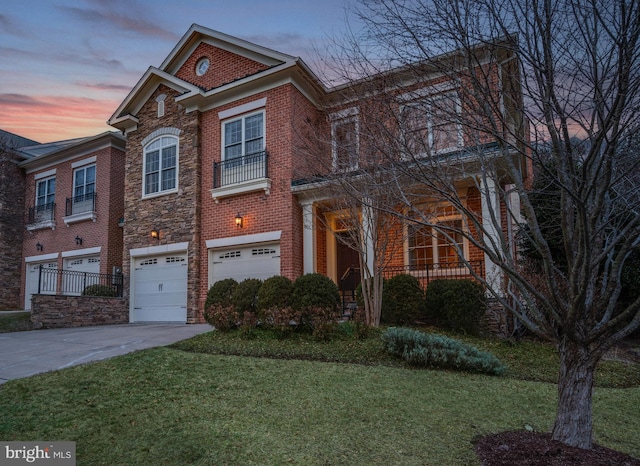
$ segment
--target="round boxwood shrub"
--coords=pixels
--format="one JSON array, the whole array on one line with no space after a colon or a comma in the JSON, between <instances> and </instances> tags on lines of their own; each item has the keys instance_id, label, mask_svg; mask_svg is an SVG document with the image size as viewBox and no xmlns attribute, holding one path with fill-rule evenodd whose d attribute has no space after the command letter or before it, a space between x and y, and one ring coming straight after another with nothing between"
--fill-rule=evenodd
<instances>
[{"instance_id":1,"label":"round boxwood shrub","mask_svg":"<svg viewBox=\"0 0 640 466\"><path fill-rule=\"evenodd\" d=\"M258 292L257 299L257 307L259 312L272 308L281 309L289 306L292 292L293 283L288 277L282 276L273 276L264 281Z\"/></svg>"},{"instance_id":2,"label":"round boxwood shrub","mask_svg":"<svg viewBox=\"0 0 640 466\"><path fill-rule=\"evenodd\" d=\"M115 289L111 286L98 284L93 284L95 285L90 285L85 288L82 293L83 296L88 296L109 297L116 297L117 293Z\"/></svg>"},{"instance_id":3,"label":"round boxwood shrub","mask_svg":"<svg viewBox=\"0 0 640 466\"><path fill-rule=\"evenodd\" d=\"M234 291L238 284L236 280L230 278L219 281L213 284L208 291L205 303L205 311L212 305L230 306L233 304L232 299Z\"/></svg>"},{"instance_id":4,"label":"round boxwood shrub","mask_svg":"<svg viewBox=\"0 0 640 466\"><path fill-rule=\"evenodd\" d=\"M294 309L304 312L311 308L334 309L340 304L340 296L338 287L331 279L324 275L317 273L312 273L300 276L294 281L292 290L291 301Z\"/></svg>"},{"instance_id":5,"label":"round boxwood shrub","mask_svg":"<svg viewBox=\"0 0 640 466\"><path fill-rule=\"evenodd\" d=\"M472 335L478 335L481 330L481 320L486 310L486 303L483 286L478 283L469 279L455 280L442 280L430 281L426 291L426 312L428 320L433 324L437 326Z\"/></svg>"},{"instance_id":6,"label":"round boxwood shrub","mask_svg":"<svg viewBox=\"0 0 640 466\"><path fill-rule=\"evenodd\" d=\"M386 324L403 325L414 322L420 319L424 316L424 295L418 279L412 275L406 274L398 274L384 282L382 297L381 322Z\"/></svg>"},{"instance_id":7,"label":"round boxwood shrub","mask_svg":"<svg viewBox=\"0 0 640 466\"><path fill-rule=\"evenodd\" d=\"M232 303L235 309L241 316L245 313L251 313L255 314L257 311L257 298L259 290L263 284L262 280L254 278L250 278L244 280L237 285L234 290L231 297Z\"/></svg>"}]
</instances>

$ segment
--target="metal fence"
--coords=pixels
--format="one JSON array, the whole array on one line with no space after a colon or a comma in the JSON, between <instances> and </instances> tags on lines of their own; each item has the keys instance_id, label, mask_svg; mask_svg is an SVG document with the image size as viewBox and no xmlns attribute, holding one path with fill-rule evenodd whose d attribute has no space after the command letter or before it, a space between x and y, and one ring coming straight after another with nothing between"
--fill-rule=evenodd
<instances>
[{"instance_id":1,"label":"metal fence","mask_svg":"<svg viewBox=\"0 0 640 466\"><path fill-rule=\"evenodd\" d=\"M268 154L266 150L241 157L234 158L220 162L215 162L213 169L213 188L217 188L225 186L264 178L268 177Z\"/></svg>"},{"instance_id":2,"label":"metal fence","mask_svg":"<svg viewBox=\"0 0 640 466\"><path fill-rule=\"evenodd\" d=\"M30 207L28 213L28 224L34 224L53 221L55 217L55 210L56 204L53 202L45 204L42 204L35 207Z\"/></svg>"},{"instance_id":3,"label":"metal fence","mask_svg":"<svg viewBox=\"0 0 640 466\"><path fill-rule=\"evenodd\" d=\"M384 279L388 279L400 274L408 274L417 278L424 291L429 282L438 279L475 279L468 268L471 267L474 272L480 276L484 276L484 261L471 261L467 263L458 262L434 264L430 264L426 266L391 266L385 267L382 274ZM357 268L349 268L340 279L339 284L339 288L344 298L346 296L350 297L354 295L355 290L360 283L360 270Z\"/></svg>"},{"instance_id":4,"label":"metal fence","mask_svg":"<svg viewBox=\"0 0 640 466\"><path fill-rule=\"evenodd\" d=\"M38 290L38 294L54 294L72 296L88 295L89 296L104 296L123 297L123 292L124 277L121 273L117 274L106 274L47 268L41 265L39 269Z\"/></svg>"},{"instance_id":5,"label":"metal fence","mask_svg":"<svg viewBox=\"0 0 640 466\"><path fill-rule=\"evenodd\" d=\"M89 193L85 194L66 199L65 216L70 216L76 214L87 212L95 211L96 193Z\"/></svg>"}]
</instances>

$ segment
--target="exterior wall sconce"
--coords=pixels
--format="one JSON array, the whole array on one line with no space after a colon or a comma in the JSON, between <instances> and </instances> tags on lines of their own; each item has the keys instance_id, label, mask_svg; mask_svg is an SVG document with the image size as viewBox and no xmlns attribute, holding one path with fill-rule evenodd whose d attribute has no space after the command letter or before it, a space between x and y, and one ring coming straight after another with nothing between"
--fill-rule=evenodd
<instances>
[{"instance_id":1,"label":"exterior wall sconce","mask_svg":"<svg viewBox=\"0 0 640 466\"><path fill-rule=\"evenodd\" d=\"M235 218L235 223L238 228L243 228L243 217L238 213Z\"/></svg>"},{"instance_id":2,"label":"exterior wall sconce","mask_svg":"<svg viewBox=\"0 0 640 466\"><path fill-rule=\"evenodd\" d=\"M151 233L151 238L158 240L159 240L160 232L158 229L154 228L153 230L152 228L150 235Z\"/></svg>"},{"instance_id":3,"label":"exterior wall sconce","mask_svg":"<svg viewBox=\"0 0 640 466\"><path fill-rule=\"evenodd\" d=\"M38 242L36 245L37 251L43 251L43 244L42 244Z\"/></svg>"},{"instance_id":4,"label":"exterior wall sconce","mask_svg":"<svg viewBox=\"0 0 640 466\"><path fill-rule=\"evenodd\" d=\"M83 241L83 239L81 237L77 236L76 235L75 240L76 245L82 245Z\"/></svg>"}]
</instances>

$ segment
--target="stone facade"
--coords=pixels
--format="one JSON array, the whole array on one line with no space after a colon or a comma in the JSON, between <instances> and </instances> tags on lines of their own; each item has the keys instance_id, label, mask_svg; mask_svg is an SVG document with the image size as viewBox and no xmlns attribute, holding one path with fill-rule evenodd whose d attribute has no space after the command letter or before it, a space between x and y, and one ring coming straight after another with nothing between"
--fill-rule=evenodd
<instances>
[{"instance_id":1,"label":"stone facade","mask_svg":"<svg viewBox=\"0 0 640 466\"><path fill-rule=\"evenodd\" d=\"M20 294L22 246L24 231L24 215L25 183L24 172L17 164L16 157L9 152L0 151L0 284L0 310L22 309Z\"/></svg>"},{"instance_id":2,"label":"stone facade","mask_svg":"<svg viewBox=\"0 0 640 466\"><path fill-rule=\"evenodd\" d=\"M128 300L124 298L81 296L39 295L34 295L32 301L31 321L34 329L45 328L64 328L100 325L121 324L129 323Z\"/></svg>"},{"instance_id":3,"label":"stone facade","mask_svg":"<svg viewBox=\"0 0 640 466\"><path fill-rule=\"evenodd\" d=\"M200 236L201 214L200 202L202 163L200 149L200 112L186 113L183 107L176 103L177 92L161 84L139 112L140 129L129 134L125 166L126 177L124 187L125 206L124 217L124 248L123 271L125 276L130 276L131 259L130 249L153 247L188 242L188 289L187 322L198 322L198 300L200 256ZM149 136L168 127L179 133L178 170L177 192L170 193L147 198L143 198L143 141ZM162 94L166 95L164 116L158 117L156 98ZM160 230L160 236L157 240L151 238L150 233L152 229Z\"/></svg>"}]
</instances>

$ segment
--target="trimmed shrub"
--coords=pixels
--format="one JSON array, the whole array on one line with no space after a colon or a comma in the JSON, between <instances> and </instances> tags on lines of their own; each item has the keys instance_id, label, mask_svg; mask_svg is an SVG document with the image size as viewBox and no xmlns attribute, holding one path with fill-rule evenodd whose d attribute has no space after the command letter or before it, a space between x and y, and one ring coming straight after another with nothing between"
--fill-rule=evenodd
<instances>
[{"instance_id":1,"label":"trimmed shrub","mask_svg":"<svg viewBox=\"0 0 640 466\"><path fill-rule=\"evenodd\" d=\"M235 311L234 307L230 305L214 304L205 309L204 316L205 320L217 330L223 332L227 332L235 328L240 324L241 320L239 313Z\"/></svg>"},{"instance_id":2,"label":"trimmed shrub","mask_svg":"<svg viewBox=\"0 0 640 466\"><path fill-rule=\"evenodd\" d=\"M425 303L427 319L433 324L437 326L472 335L478 335L481 330L481 320L486 310L486 302L483 288L479 283L466 279L461 280L434 280L427 286Z\"/></svg>"},{"instance_id":3,"label":"trimmed shrub","mask_svg":"<svg viewBox=\"0 0 640 466\"><path fill-rule=\"evenodd\" d=\"M233 303L232 296L233 298L233 293L238 284L236 280L230 278L228 279L220 280L212 285L208 291L205 303L205 312L210 306L214 305L231 306Z\"/></svg>"},{"instance_id":4,"label":"trimmed shrub","mask_svg":"<svg viewBox=\"0 0 640 466\"><path fill-rule=\"evenodd\" d=\"M474 347L454 339L438 335L429 334L408 328L397 328L391 327L383 335L383 341L386 348L391 354L401 357L413 366L422 367L434 367L484 373L492 375L501 375L505 373L506 367L501 361L489 352L481 351Z\"/></svg>"},{"instance_id":5,"label":"trimmed shrub","mask_svg":"<svg viewBox=\"0 0 640 466\"><path fill-rule=\"evenodd\" d=\"M232 299L233 293L238 284L234 279L224 279L213 284L208 291L203 314L206 321L217 329L223 331L227 331L235 327L240 319L239 315L235 310L233 306Z\"/></svg>"},{"instance_id":6,"label":"trimmed shrub","mask_svg":"<svg viewBox=\"0 0 640 466\"><path fill-rule=\"evenodd\" d=\"M295 310L289 306L283 307L274 307L262 310L263 320L263 325L267 328L272 329L276 334L279 339L283 339L293 333L299 324L302 316L301 312Z\"/></svg>"},{"instance_id":7,"label":"trimmed shrub","mask_svg":"<svg viewBox=\"0 0 640 466\"><path fill-rule=\"evenodd\" d=\"M291 303L293 308L304 313L313 308L336 309L340 302L340 294L337 286L331 279L324 275L316 273L299 276L293 284L291 299Z\"/></svg>"},{"instance_id":8,"label":"trimmed shrub","mask_svg":"<svg viewBox=\"0 0 640 466\"><path fill-rule=\"evenodd\" d=\"M327 308L313 307L307 310L308 323L312 330L312 334L315 339L319 341L329 341L337 335L338 331L338 320L340 316L336 308Z\"/></svg>"},{"instance_id":9,"label":"trimmed shrub","mask_svg":"<svg viewBox=\"0 0 640 466\"><path fill-rule=\"evenodd\" d=\"M258 292L257 299L257 307L259 312L275 307L282 308L289 306L293 284L289 278L282 276L273 276L264 281Z\"/></svg>"},{"instance_id":10,"label":"trimmed shrub","mask_svg":"<svg viewBox=\"0 0 640 466\"><path fill-rule=\"evenodd\" d=\"M385 281L383 286L381 316L381 323L397 325L403 325L414 322L424 316L424 294L417 278L408 274L398 274Z\"/></svg>"},{"instance_id":11,"label":"trimmed shrub","mask_svg":"<svg viewBox=\"0 0 640 466\"><path fill-rule=\"evenodd\" d=\"M113 297L117 297L117 293L115 289L111 286L98 284L93 284L95 285L90 285L85 288L82 293L83 296Z\"/></svg>"},{"instance_id":12,"label":"trimmed shrub","mask_svg":"<svg viewBox=\"0 0 640 466\"><path fill-rule=\"evenodd\" d=\"M257 314L257 307L258 293L263 283L261 279L250 278L244 280L238 284L233 291L231 298L232 304L237 312L242 316L246 313L250 313Z\"/></svg>"}]
</instances>

